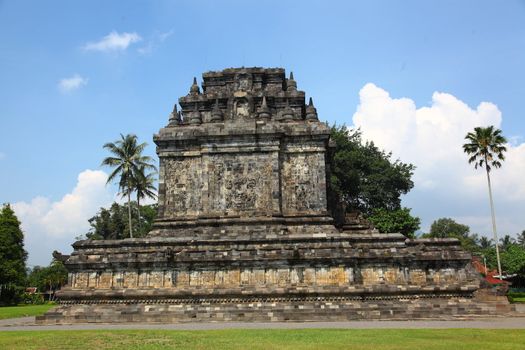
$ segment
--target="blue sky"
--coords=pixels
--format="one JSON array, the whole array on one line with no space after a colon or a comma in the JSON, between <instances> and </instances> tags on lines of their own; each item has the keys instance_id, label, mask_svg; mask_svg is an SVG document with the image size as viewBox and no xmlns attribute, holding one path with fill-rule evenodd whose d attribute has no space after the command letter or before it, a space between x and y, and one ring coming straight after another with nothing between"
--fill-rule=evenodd
<instances>
[{"instance_id":1,"label":"blue sky","mask_svg":"<svg viewBox=\"0 0 525 350\"><path fill-rule=\"evenodd\" d=\"M403 200L423 221L423 230L439 217L452 217L470 225L475 232L490 234L488 205L482 176L465 164L461 150L450 146L461 143L465 131L478 124L496 124L512 142L510 160L494 176L497 213L501 215L501 231L513 234L525 229L522 169L525 158L523 104L525 93L525 1L517 1L163 1L88 1L0 1L0 201L13 203L24 225L30 264L47 264L54 248L67 252L75 237L86 232L85 222L99 206L112 200L116 189L101 187L104 181L99 162L105 155L102 145L117 138L120 133L134 133L150 144L147 153L154 155L152 135L165 125L174 102L188 91L193 76L200 78L201 72L239 66L283 67L294 72L299 88L313 97L322 120L361 127L363 134L401 159L418 165L415 189ZM436 129L430 132L421 120L431 121Z\"/></svg>"}]
</instances>

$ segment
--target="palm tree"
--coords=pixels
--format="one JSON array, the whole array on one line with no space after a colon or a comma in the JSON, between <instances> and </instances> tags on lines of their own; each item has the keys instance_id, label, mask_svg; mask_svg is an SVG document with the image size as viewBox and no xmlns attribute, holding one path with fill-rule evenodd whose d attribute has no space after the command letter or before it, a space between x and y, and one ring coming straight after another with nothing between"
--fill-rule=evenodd
<instances>
[{"instance_id":1,"label":"palm tree","mask_svg":"<svg viewBox=\"0 0 525 350\"><path fill-rule=\"evenodd\" d=\"M141 166L137 172L134 177L134 189L136 193L137 203L139 229L141 228L140 211L140 200L147 197L152 199L156 199L157 195L156 196L155 177L156 173L153 172L146 174L146 170L144 166ZM155 170L157 168L153 167Z\"/></svg>"},{"instance_id":2,"label":"palm tree","mask_svg":"<svg viewBox=\"0 0 525 350\"><path fill-rule=\"evenodd\" d=\"M505 235L504 237L500 239L500 243L502 247L503 250L507 250L507 249L510 245L515 244L515 240L509 235Z\"/></svg>"},{"instance_id":3,"label":"palm tree","mask_svg":"<svg viewBox=\"0 0 525 350\"><path fill-rule=\"evenodd\" d=\"M463 149L470 157L468 160L469 164L474 162L476 170L478 167L485 168L487 177L490 205L491 209L492 223L497 260L500 279L502 275L500 258L498 244L498 239L492 194L490 175L491 167L498 168L502 165L501 161L505 160L504 153L507 149L504 145L507 141L501 134L501 129L496 129L492 126L487 127L478 127L474 128L474 132L469 132L465 138L468 142L463 145Z\"/></svg>"},{"instance_id":4,"label":"palm tree","mask_svg":"<svg viewBox=\"0 0 525 350\"><path fill-rule=\"evenodd\" d=\"M121 134L121 139L114 142L104 144L103 148L107 149L113 156L104 158L101 165L113 167L114 169L107 179L107 183L114 181L119 175L119 190L122 196L127 196L129 222L130 238L133 238L131 210L131 195L133 191L134 178L142 166L146 169L156 168L151 164L151 157L141 155L147 144L145 143L138 144L137 140L137 136L133 134L129 134L125 136Z\"/></svg>"},{"instance_id":5,"label":"palm tree","mask_svg":"<svg viewBox=\"0 0 525 350\"><path fill-rule=\"evenodd\" d=\"M481 249L486 249L492 246L492 240L487 238L487 237L482 236L479 241L479 245Z\"/></svg>"},{"instance_id":6,"label":"palm tree","mask_svg":"<svg viewBox=\"0 0 525 350\"><path fill-rule=\"evenodd\" d=\"M519 234L517 236L517 240L518 244L525 248L525 230L524 230Z\"/></svg>"}]
</instances>

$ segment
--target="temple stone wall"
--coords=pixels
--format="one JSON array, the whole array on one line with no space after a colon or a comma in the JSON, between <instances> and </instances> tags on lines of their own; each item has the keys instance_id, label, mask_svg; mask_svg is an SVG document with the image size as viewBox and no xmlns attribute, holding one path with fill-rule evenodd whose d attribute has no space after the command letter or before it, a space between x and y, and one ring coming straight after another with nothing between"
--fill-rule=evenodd
<instances>
[{"instance_id":1,"label":"temple stone wall","mask_svg":"<svg viewBox=\"0 0 525 350\"><path fill-rule=\"evenodd\" d=\"M200 286L212 288L233 288L266 286L270 285L293 286L301 285L308 286L366 286L386 284L391 285L446 285L467 281L467 276L463 273L452 268L422 270L417 268L413 270L401 267L378 266L358 268L341 266L331 267L261 268L193 270L187 269L179 269L143 271L138 270L91 272L78 272L70 274L69 284L74 289L92 288L97 289L126 288L164 288L183 289L189 286Z\"/></svg>"},{"instance_id":2,"label":"temple stone wall","mask_svg":"<svg viewBox=\"0 0 525 350\"><path fill-rule=\"evenodd\" d=\"M161 219L182 219L252 217L319 215L327 215L325 154L326 150L324 142L313 142L298 146L288 143L284 140L278 140L255 151L250 147L227 143L215 143L216 149L212 148L204 142L197 148L192 144L190 150L183 148L175 153L168 153L161 156L161 168L160 175L162 185L159 198ZM223 148L220 152L216 148Z\"/></svg>"}]
</instances>

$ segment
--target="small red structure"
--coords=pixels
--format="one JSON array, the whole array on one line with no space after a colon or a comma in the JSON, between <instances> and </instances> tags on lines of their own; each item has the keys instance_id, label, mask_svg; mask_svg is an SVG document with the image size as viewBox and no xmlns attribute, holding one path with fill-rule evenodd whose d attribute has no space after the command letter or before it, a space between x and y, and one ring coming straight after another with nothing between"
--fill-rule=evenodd
<instances>
[{"instance_id":1,"label":"small red structure","mask_svg":"<svg viewBox=\"0 0 525 350\"><path fill-rule=\"evenodd\" d=\"M479 257L473 257L472 260L472 265L480 274L484 275L484 280L490 284L491 285L501 284L505 284L510 285L510 282L495 277L493 276L498 276L499 278L497 270L491 270L489 269L485 270L486 268L484 264L480 259Z\"/></svg>"}]
</instances>

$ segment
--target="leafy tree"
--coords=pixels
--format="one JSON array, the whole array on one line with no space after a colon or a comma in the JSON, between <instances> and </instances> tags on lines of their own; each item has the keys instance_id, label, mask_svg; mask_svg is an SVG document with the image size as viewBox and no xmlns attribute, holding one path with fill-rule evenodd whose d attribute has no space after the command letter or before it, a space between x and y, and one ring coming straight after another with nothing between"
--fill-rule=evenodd
<instances>
[{"instance_id":1,"label":"leafy tree","mask_svg":"<svg viewBox=\"0 0 525 350\"><path fill-rule=\"evenodd\" d=\"M109 209L104 208L100 208L96 215L89 219L90 229L86 234L86 238L95 240L104 239L121 239L129 237L128 217L128 204L121 205L117 203L113 203ZM145 205L140 207L141 216L132 219L133 230L136 234L136 237L144 237L150 230L157 213L157 205ZM131 205L133 211L137 211L137 203L132 200Z\"/></svg>"},{"instance_id":2,"label":"leafy tree","mask_svg":"<svg viewBox=\"0 0 525 350\"><path fill-rule=\"evenodd\" d=\"M141 168L146 169L155 169L155 166L151 164L151 157L142 155L142 153L147 145L146 143L138 144L137 135L129 134L125 136L121 134L121 139L114 142L107 143L102 146L113 155L105 158L102 162L102 165L114 168L107 181L109 183L119 178L118 182L120 192L123 196L127 196L128 206L128 225L130 232L130 237L133 239L131 207L131 195L134 190L134 185Z\"/></svg>"},{"instance_id":3,"label":"leafy tree","mask_svg":"<svg viewBox=\"0 0 525 350\"><path fill-rule=\"evenodd\" d=\"M503 250L507 250L508 247L514 244L515 244L515 240L509 235L505 235L504 237L500 239L500 243L502 247Z\"/></svg>"},{"instance_id":4,"label":"leafy tree","mask_svg":"<svg viewBox=\"0 0 525 350\"><path fill-rule=\"evenodd\" d=\"M111 210L114 210L113 205L110 210L104 208L100 208L98 215L94 216L88 220L91 227L89 232L93 231L93 234L96 234L99 239L117 239L117 232L121 232L124 228L125 225L115 225L112 221L112 215Z\"/></svg>"},{"instance_id":5,"label":"leafy tree","mask_svg":"<svg viewBox=\"0 0 525 350\"><path fill-rule=\"evenodd\" d=\"M421 236L425 238L455 238L459 240L461 245L464 249L473 253L477 253L481 251L480 243L480 239L477 234L470 234L470 227L466 225L458 223L454 220L450 218L441 218L434 221L431 225L430 232ZM483 243L491 242L482 236Z\"/></svg>"},{"instance_id":6,"label":"leafy tree","mask_svg":"<svg viewBox=\"0 0 525 350\"><path fill-rule=\"evenodd\" d=\"M457 222L450 218L440 218L432 223L428 237L437 238L459 237L463 237L469 234L470 230L469 226L457 223Z\"/></svg>"},{"instance_id":7,"label":"leafy tree","mask_svg":"<svg viewBox=\"0 0 525 350\"><path fill-rule=\"evenodd\" d=\"M157 197L156 193L155 180L155 173L146 173L145 167L141 166L138 171L134 178L134 182L133 186L136 193L139 228L140 229L141 225L140 200L147 198L156 199Z\"/></svg>"},{"instance_id":8,"label":"leafy tree","mask_svg":"<svg viewBox=\"0 0 525 350\"><path fill-rule=\"evenodd\" d=\"M20 227L20 223L14 212L11 208L9 204L4 204L0 212L0 304L10 304L15 303L22 292L26 277L26 265L27 253L24 249L24 236Z\"/></svg>"},{"instance_id":9,"label":"leafy tree","mask_svg":"<svg viewBox=\"0 0 525 350\"><path fill-rule=\"evenodd\" d=\"M490 172L492 167L497 168L501 167L504 156L506 139L502 135L502 131L491 126L488 127L476 127L473 132L469 132L465 137L467 143L463 145L463 151L470 156L468 160L469 163L474 163L476 168L480 167L485 169L487 177L488 188L491 211L494 239L496 250L496 255L498 263L498 270L500 277L502 273L500 257L499 255L498 240L491 185Z\"/></svg>"},{"instance_id":10,"label":"leafy tree","mask_svg":"<svg viewBox=\"0 0 525 350\"><path fill-rule=\"evenodd\" d=\"M101 207L98 213L88 220L90 225L90 229L86 234L86 238L95 240L102 239L106 240L109 239L119 239L128 238L130 230L128 224L128 213L127 206L120 205L116 202L111 205L110 209L102 208Z\"/></svg>"},{"instance_id":11,"label":"leafy tree","mask_svg":"<svg viewBox=\"0 0 525 350\"><path fill-rule=\"evenodd\" d=\"M487 238L487 237L482 236L479 240L479 246L482 250L485 249L489 248L493 245L492 240Z\"/></svg>"},{"instance_id":12,"label":"leafy tree","mask_svg":"<svg viewBox=\"0 0 525 350\"><path fill-rule=\"evenodd\" d=\"M379 231L384 233L393 232L399 232L409 238L414 238L414 233L420 228L420 219L416 217L412 217L410 214L410 209L406 208L394 210L379 209L375 209L372 214L368 219Z\"/></svg>"},{"instance_id":13,"label":"leafy tree","mask_svg":"<svg viewBox=\"0 0 525 350\"><path fill-rule=\"evenodd\" d=\"M523 276L525 275L525 248L522 247L516 244L509 244L504 250L501 255L501 261L503 266L505 270L508 274L519 274Z\"/></svg>"},{"instance_id":14,"label":"leafy tree","mask_svg":"<svg viewBox=\"0 0 525 350\"><path fill-rule=\"evenodd\" d=\"M517 244L525 248L525 230L524 230L519 234L517 236Z\"/></svg>"},{"instance_id":15,"label":"leafy tree","mask_svg":"<svg viewBox=\"0 0 525 350\"><path fill-rule=\"evenodd\" d=\"M373 142L363 142L360 130L350 130L345 126L333 126L331 130L331 138L336 144L332 157L330 172L330 189L334 194L332 202L337 198L341 199L347 210L359 210L367 216L371 215L374 210L381 209L392 211L401 209L401 201L400 196L407 193L413 188L414 184L411 177L415 168L412 164L405 164L398 160L391 160L392 155L381 150L375 146ZM332 208L338 203L331 203Z\"/></svg>"},{"instance_id":16,"label":"leafy tree","mask_svg":"<svg viewBox=\"0 0 525 350\"><path fill-rule=\"evenodd\" d=\"M39 265L35 266L31 269L30 268L28 274L27 283L28 287L36 287L38 291L43 292L44 292L48 289L46 288L45 275L46 267L38 266Z\"/></svg>"},{"instance_id":17,"label":"leafy tree","mask_svg":"<svg viewBox=\"0 0 525 350\"><path fill-rule=\"evenodd\" d=\"M50 294L50 299L53 300L55 292L63 286L67 281L67 270L62 262L58 260L53 260L50 265L46 267L36 266L31 270L28 279L28 285L32 287L36 287L40 292L46 292Z\"/></svg>"}]
</instances>

